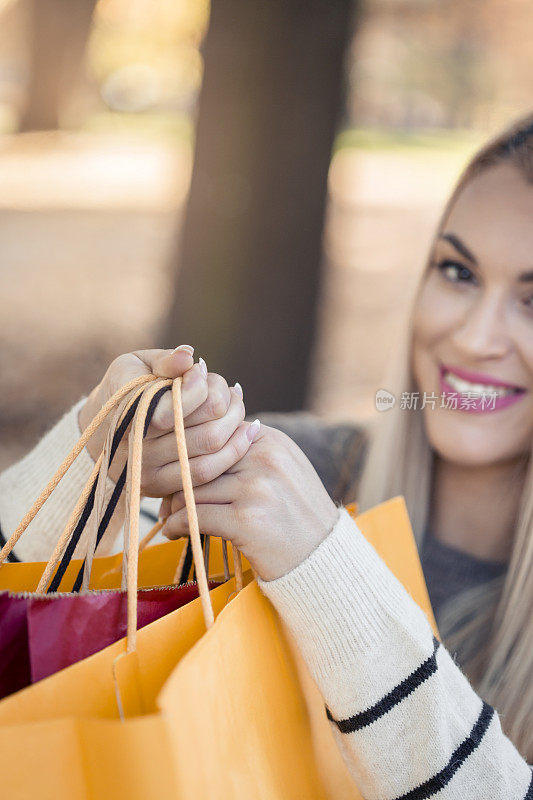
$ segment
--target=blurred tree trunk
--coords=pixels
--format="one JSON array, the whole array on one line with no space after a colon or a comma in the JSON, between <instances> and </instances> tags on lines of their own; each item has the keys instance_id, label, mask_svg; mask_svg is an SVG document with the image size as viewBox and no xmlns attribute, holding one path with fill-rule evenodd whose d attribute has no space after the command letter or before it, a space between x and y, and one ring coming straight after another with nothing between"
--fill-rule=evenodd
<instances>
[{"instance_id":1,"label":"blurred tree trunk","mask_svg":"<svg viewBox=\"0 0 533 800\"><path fill-rule=\"evenodd\" d=\"M62 104L82 77L86 47L96 0L26 0L29 11L30 63L26 105L20 124L20 131L53 130L58 128Z\"/></svg>"},{"instance_id":2,"label":"blurred tree trunk","mask_svg":"<svg viewBox=\"0 0 533 800\"><path fill-rule=\"evenodd\" d=\"M169 347L185 342L193 344L211 369L243 385L248 411L301 409L305 401L320 279L321 243L329 164L335 134L344 106L344 54L353 34L353 0L268 0L215 0L205 46L205 75L201 94L192 184L177 258L177 284L164 338Z\"/></svg>"}]
</instances>

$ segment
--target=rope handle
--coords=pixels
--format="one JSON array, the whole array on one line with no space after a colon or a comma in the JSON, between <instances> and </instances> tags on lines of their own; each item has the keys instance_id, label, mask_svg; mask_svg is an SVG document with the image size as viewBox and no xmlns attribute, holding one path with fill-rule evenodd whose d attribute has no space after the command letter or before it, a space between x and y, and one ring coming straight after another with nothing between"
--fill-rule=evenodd
<instances>
[{"instance_id":1,"label":"rope handle","mask_svg":"<svg viewBox=\"0 0 533 800\"><path fill-rule=\"evenodd\" d=\"M0 552L0 566L4 561L86 444L114 408L126 399L115 419L122 418L140 394L140 401L137 406L130 435L126 488L127 492L125 531L124 562L128 607L127 652L133 652L136 648L140 494L144 430L150 404L157 392L172 385L172 400L178 456L181 465L183 486L192 552L204 618L207 630L214 624L214 614L211 602L199 528L187 450L181 397L182 377L177 378L173 381L152 375L143 375L125 384L109 399L96 415L79 440L22 520ZM95 465L69 520L58 541L37 588L38 593L46 589L54 570L68 545L70 537L100 471L104 457L103 452ZM233 548L237 591L241 590L243 583L241 558L239 551ZM103 467L107 470L107 453Z\"/></svg>"},{"instance_id":2,"label":"rope handle","mask_svg":"<svg viewBox=\"0 0 533 800\"><path fill-rule=\"evenodd\" d=\"M172 394L176 440L182 475L182 481L194 562L196 571L198 587L207 630L211 627L214 621L214 615L210 597L206 572L201 543L198 520L186 443L181 394L181 387L182 379L178 378L174 382L172 388Z\"/></svg>"},{"instance_id":3,"label":"rope handle","mask_svg":"<svg viewBox=\"0 0 533 800\"><path fill-rule=\"evenodd\" d=\"M137 620L137 599L140 493L144 423L151 398L163 385L165 381L157 381L144 392L136 412L133 428L130 434L131 457L128 461L128 467L130 471L128 507L129 524L124 525L125 537L127 537L127 557L125 565L126 573L128 614L126 653L134 652L136 648ZM186 509L198 586L206 628L209 629L214 624L214 614L211 602L201 543L186 443L181 396L182 377L178 377L172 383L172 395L175 433L179 459L181 466Z\"/></svg>"},{"instance_id":4,"label":"rope handle","mask_svg":"<svg viewBox=\"0 0 533 800\"><path fill-rule=\"evenodd\" d=\"M104 449L99 457L91 474L60 536L44 570L36 590L37 593L45 593L59 562L63 557L77 523L93 489L94 482L98 479L97 489L101 483L102 471L107 475L108 455L105 444ZM108 440L112 438L119 417L121 422L134 401L143 390L146 381L143 381L140 386L136 386L127 393L119 397L119 391L111 398L110 402L117 398L111 410L115 411ZM90 516L97 516L100 510L96 506ZM95 528L98 527L99 519L94 519ZM89 533L89 543L92 538Z\"/></svg>"},{"instance_id":5,"label":"rope handle","mask_svg":"<svg viewBox=\"0 0 533 800\"><path fill-rule=\"evenodd\" d=\"M140 376L121 387L103 406L86 429L75 446L64 461L23 518L0 552L0 565L5 561L19 540L42 506L50 496L75 460L93 435L120 400L132 390L143 384L157 380L156 376L149 374Z\"/></svg>"},{"instance_id":6,"label":"rope handle","mask_svg":"<svg viewBox=\"0 0 533 800\"><path fill-rule=\"evenodd\" d=\"M63 556L60 564L49 587L47 592L57 591L78 543L86 521L90 513L93 502L96 498L96 484L87 505L84 509ZM98 527L93 556L110 523L121 496L126 483L128 468L127 470L127 460L117 480ZM131 402L125 415L116 430L110 453L110 463L122 439L133 419L141 397L142 391ZM151 401L145 423L144 434L145 435L158 403L160 399L169 387L165 386L154 395ZM76 592L82 588L86 563L85 558L77 576L72 591Z\"/></svg>"},{"instance_id":7,"label":"rope handle","mask_svg":"<svg viewBox=\"0 0 533 800\"><path fill-rule=\"evenodd\" d=\"M113 444L118 431L124 422L135 402L145 388L142 386L128 394L115 409L113 417L110 423L108 432L102 453L102 462L96 486L94 508L88 520L86 528L86 542L85 555L82 566L81 589L86 592L89 588L93 559L100 539L102 522L105 513L104 508L104 503L107 487L107 479L113 456Z\"/></svg>"},{"instance_id":8,"label":"rope handle","mask_svg":"<svg viewBox=\"0 0 533 800\"><path fill-rule=\"evenodd\" d=\"M177 404L173 398L174 426L180 463L185 465L185 471L189 474L190 492L189 500L194 510L194 517L198 528L196 510L186 444L180 389L177 393ZM127 579L126 564L128 547L126 533L130 528L131 503L127 497L126 510L126 518L124 524L125 535L122 564L117 565L116 572L123 570L123 579L122 588L127 588ZM242 563L240 552L232 545L234 557L234 569L237 593L242 589L244 584ZM159 379L156 386L149 387L149 400L144 402L148 409L153 399L161 389L173 385L173 396L177 384L169 379ZM164 525L165 519L157 522L139 543L138 548L137 558ZM182 575L188 547L184 547L173 580L174 585L184 580ZM223 541L225 580L229 580L229 569L227 565L227 542ZM209 550L209 536L206 536L206 554L204 558L205 572L208 576ZM126 410L131 406L140 393L148 393L143 387L134 397L129 400ZM134 458L130 440L128 464L134 463ZM180 443L178 439L178 432L181 428L183 447L180 453ZM204 603L204 613L207 628L208 610ZM131 474L128 472L127 487L131 487ZM196 569L196 557L193 550L193 558ZM86 576L85 587L88 588L88 580ZM146 419L146 414L143 409L143 418ZM190 519L189 510L187 510L188 519ZM184 470L182 466L182 482ZM191 537L190 542L194 546ZM200 542L200 551L202 546Z\"/></svg>"}]
</instances>

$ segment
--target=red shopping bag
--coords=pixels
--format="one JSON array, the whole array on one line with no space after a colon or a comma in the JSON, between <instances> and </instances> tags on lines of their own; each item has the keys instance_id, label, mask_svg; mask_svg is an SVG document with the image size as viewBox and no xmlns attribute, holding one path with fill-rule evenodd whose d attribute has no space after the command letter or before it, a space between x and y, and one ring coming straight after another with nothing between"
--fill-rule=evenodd
<instances>
[{"instance_id":1,"label":"red shopping bag","mask_svg":"<svg viewBox=\"0 0 533 800\"><path fill-rule=\"evenodd\" d=\"M0 699L79 661L97 652L124 637L127 629L127 596L125 591L109 590L84 594L41 595L19 596L4 592L0 594ZM198 598L197 583L191 582L181 586L142 589L138 590L138 611L137 630ZM210 580L209 589L215 588L220 583Z\"/></svg>"}]
</instances>

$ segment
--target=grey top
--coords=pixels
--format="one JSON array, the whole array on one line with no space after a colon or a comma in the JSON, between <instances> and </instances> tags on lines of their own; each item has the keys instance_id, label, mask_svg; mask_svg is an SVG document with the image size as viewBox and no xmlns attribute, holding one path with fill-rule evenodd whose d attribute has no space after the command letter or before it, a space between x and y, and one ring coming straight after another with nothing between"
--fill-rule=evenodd
<instances>
[{"instance_id":1,"label":"grey top","mask_svg":"<svg viewBox=\"0 0 533 800\"><path fill-rule=\"evenodd\" d=\"M264 424L280 429L295 441L312 463L329 493L336 502L346 502L357 499L357 483L362 471L367 445L367 435L363 427L351 424L337 425L327 424L310 414L297 412L289 414L264 414L259 416ZM459 592L479 585L502 575L508 567L505 563L483 560L440 542L428 530L419 553L431 603L438 625L440 613L445 603Z\"/></svg>"},{"instance_id":2,"label":"grey top","mask_svg":"<svg viewBox=\"0 0 533 800\"><path fill-rule=\"evenodd\" d=\"M450 546L439 541L428 530L420 551L420 558L434 614L438 625L441 612L446 602L460 592L480 585L501 576L506 572L507 563L477 558L455 547Z\"/></svg>"}]
</instances>

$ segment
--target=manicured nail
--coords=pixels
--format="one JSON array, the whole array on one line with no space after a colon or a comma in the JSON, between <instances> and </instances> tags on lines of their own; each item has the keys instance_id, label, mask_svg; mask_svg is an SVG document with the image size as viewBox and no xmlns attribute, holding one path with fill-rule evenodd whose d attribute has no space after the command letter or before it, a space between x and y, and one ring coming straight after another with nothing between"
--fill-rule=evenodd
<instances>
[{"instance_id":1,"label":"manicured nail","mask_svg":"<svg viewBox=\"0 0 533 800\"><path fill-rule=\"evenodd\" d=\"M194 353L194 347L184 344L186 345L181 345L176 348L172 351L172 355L173 354L180 351L188 352L187 353L192 356Z\"/></svg>"},{"instance_id":2,"label":"manicured nail","mask_svg":"<svg viewBox=\"0 0 533 800\"><path fill-rule=\"evenodd\" d=\"M203 358L200 357L198 362L205 378L207 378L208 374L207 366L206 363Z\"/></svg>"},{"instance_id":3,"label":"manicured nail","mask_svg":"<svg viewBox=\"0 0 533 800\"><path fill-rule=\"evenodd\" d=\"M236 390L242 400L243 396L243 392L242 387L239 382L235 383L235 384L233 388Z\"/></svg>"},{"instance_id":4,"label":"manicured nail","mask_svg":"<svg viewBox=\"0 0 533 800\"><path fill-rule=\"evenodd\" d=\"M260 429L260 420L256 419L247 429L246 434L248 438L251 443L254 441L258 434Z\"/></svg>"}]
</instances>

